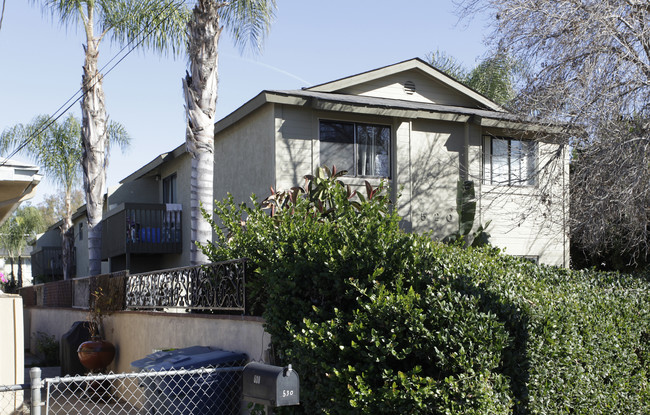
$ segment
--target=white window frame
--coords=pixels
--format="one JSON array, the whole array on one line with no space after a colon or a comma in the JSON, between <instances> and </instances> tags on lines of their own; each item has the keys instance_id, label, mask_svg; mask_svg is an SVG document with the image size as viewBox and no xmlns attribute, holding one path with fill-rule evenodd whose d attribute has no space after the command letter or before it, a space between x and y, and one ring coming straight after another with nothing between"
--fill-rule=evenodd
<instances>
[{"instance_id":1,"label":"white window frame","mask_svg":"<svg viewBox=\"0 0 650 415\"><path fill-rule=\"evenodd\" d=\"M331 162L322 158L322 148L324 141L321 140L321 127L322 123L332 123L347 124L352 126L353 134L353 143L349 143L352 147L353 151L352 158L353 171L348 171L348 175L351 177L366 178L383 178L390 179L392 170L393 134L393 126L389 124L372 122L361 122L323 118L318 120L318 132L320 151L320 157L319 155L320 164L326 164ZM389 140L387 148L387 160L386 175L362 174L358 171L359 155L359 145L357 135L357 126L367 126L384 128L388 129ZM339 170L342 166L336 166Z\"/></svg>"},{"instance_id":2,"label":"white window frame","mask_svg":"<svg viewBox=\"0 0 650 415\"><path fill-rule=\"evenodd\" d=\"M538 143L530 140L525 140L503 136L497 136L486 134L483 138L483 183L488 185L505 186L530 187L537 186L537 177ZM505 164L508 170L499 174L506 176L501 181L496 177L499 173L495 173L494 152L495 139L506 143L507 149L505 156L507 160ZM513 154L513 143L520 143L519 146L531 146L524 156L514 159ZM526 165L522 167L521 162L523 158ZM515 166L517 162L521 165Z\"/></svg>"}]
</instances>

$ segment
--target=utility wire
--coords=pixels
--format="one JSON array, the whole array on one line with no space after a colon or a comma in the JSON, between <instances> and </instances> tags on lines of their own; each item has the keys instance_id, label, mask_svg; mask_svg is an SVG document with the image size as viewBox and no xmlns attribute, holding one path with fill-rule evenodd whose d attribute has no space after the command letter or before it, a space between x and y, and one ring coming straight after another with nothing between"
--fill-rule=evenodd
<instances>
[{"instance_id":1,"label":"utility wire","mask_svg":"<svg viewBox=\"0 0 650 415\"><path fill-rule=\"evenodd\" d=\"M106 76L129 55L138 47L163 23L171 16L171 12L164 18L141 38L140 35L145 31L144 27L137 36L120 49L107 63L102 66L98 72L99 75L89 89L91 89ZM4 166L9 160L24 148L40 134L46 130L66 113L78 102L84 97L85 93L75 98L79 93L83 91L83 87L81 87L65 102L45 121L43 122L42 127L38 128L6 157L6 159L0 162L0 167ZM134 42L139 38L141 39L134 45L113 65L107 70L105 74L101 75L101 72ZM162 13L175 3L171 0L163 9ZM65 107L65 109L58 115L55 114ZM70 103L66 108L65 106Z\"/></svg>"}]
</instances>

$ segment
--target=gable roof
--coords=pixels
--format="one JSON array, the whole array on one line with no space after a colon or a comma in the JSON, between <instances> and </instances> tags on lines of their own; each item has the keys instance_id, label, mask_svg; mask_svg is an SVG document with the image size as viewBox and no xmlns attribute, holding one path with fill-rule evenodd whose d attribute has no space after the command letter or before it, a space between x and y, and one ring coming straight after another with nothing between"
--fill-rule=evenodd
<instances>
[{"instance_id":1,"label":"gable roof","mask_svg":"<svg viewBox=\"0 0 650 415\"><path fill-rule=\"evenodd\" d=\"M454 90L458 93L477 103L477 106L494 111L507 112L504 108L478 92L429 64L419 58L415 58L343 78L303 89L309 91L334 93L339 92L345 89L407 71L417 70L435 82L438 82Z\"/></svg>"}]
</instances>

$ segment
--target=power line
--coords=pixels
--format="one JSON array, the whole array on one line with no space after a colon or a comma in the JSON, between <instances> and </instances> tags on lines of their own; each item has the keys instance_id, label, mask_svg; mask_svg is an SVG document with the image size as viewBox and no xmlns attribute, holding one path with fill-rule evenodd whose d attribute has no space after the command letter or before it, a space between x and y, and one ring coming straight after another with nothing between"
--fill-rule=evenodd
<instances>
[{"instance_id":1,"label":"power line","mask_svg":"<svg viewBox=\"0 0 650 415\"><path fill-rule=\"evenodd\" d=\"M141 38L140 35L145 32L144 28L130 41L117 52L107 63L102 66L98 72L98 77L88 89L91 89L106 76L129 55L138 47L163 23L171 16L171 11ZM8 155L5 160L0 161L0 167L4 166L10 159L23 149L40 134L46 130L72 108L78 102L87 94L83 92L83 87L81 87L46 120L43 122L42 127L38 128ZM107 70L105 74L101 75L102 71L131 45L136 39L140 39L137 43L130 48L118 61ZM174 4L174 0L171 0L163 9L161 14L165 12L168 8ZM65 108L59 115L55 115L64 108ZM82 94L76 98L80 91ZM65 107L71 100L71 104Z\"/></svg>"}]
</instances>

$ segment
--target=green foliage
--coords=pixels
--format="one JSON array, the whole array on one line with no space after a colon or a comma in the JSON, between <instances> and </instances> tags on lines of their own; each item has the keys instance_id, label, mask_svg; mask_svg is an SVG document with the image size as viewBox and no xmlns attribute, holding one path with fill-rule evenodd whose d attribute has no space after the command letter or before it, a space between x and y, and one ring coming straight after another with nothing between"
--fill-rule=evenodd
<instances>
[{"instance_id":1,"label":"green foliage","mask_svg":"<svg viewBox=\"0 0 650 415\"><path fill-rule=\"evenodd\" d=\"M57 194L49 194L43 197L43 201L36 205L42 215L47 228L53 225L66 216L65 194L59 193ZM80 188L74 188L71 193L71 200L70 205L73 212L75 211L85 203L85 196L83 192Z\"/></svg>"},{"instance_id":2,"label":"green foliage","mask_svg":"<svg viewBox=\"0 0 650 415\"><path fill-rule=\"evenodd\" d=\"M242 51L248 46L252 47L257 51L261 50L263 38L268 34L271 24L275 18L276 4L276 0L247 0L241 1L224 2L220 6L220 15L221 23L230 33L235 44L239 46Z\"/></svg>"},{"instance_id":3,"label":"green foliage","mask_svg":"<svg viewBox=\"0 0 650 415\"><path fill-rule=\"evenodd\" d=\"M144 49L177 55L183 52L185 36L185 26L190 12L182 0L143 0L135 2L128 0L47 0L39 2L33 0L34 3L40 3L43 9L51 14L53 19L58 18L63 26L75 28L89 24L99 28L102 34L100 40L107 35L115 45L123 45L132 44ZM90 23L87 19L89 12L94 19Z\"/></svg>"},{"instance_id":4,"label":"green foliage","mask_svg":"<svg viewBox=\"0 0 650 415\"><path fill-rule=\"evenodd\" d=\"M36 352L42 360L40 364L44 366L59 366L59 343L56 339L55 336L39 331L36 337Z\"/></svg>"},{"instance_id":5,"label":"green foliage","mask_svg":"<svg viewBox=\"0 0 650 415\"><path fill-rule=\"evenodd\" d=\"M81 158L83 150L81 140L81 123L77 118L71 115L61 122L53 121L51 116L45 115L38 115L28 124L17 124L3 131L0 135L0 152L7 152L27 143L19 152L28 156L42 169L46 176L67 193L71 193L81 182ZM130 145L130 138L125 129L120 123L110 121L108 127L109 144L118 145L123 151Z\"/></svg>"},{"instance_id":6,"label":"green foliage","mask_svg":"<svg viewBox=\"0 0 650 415\"><path fill-rule=\"evenodd\" d=\"M465 68L456 58L441 51L432 52L426 57L430 64L485 96L500 105L506 105L516 97L516 87L517 79L523 71L521 63L515 60L505 50L498 50L471 69Z\"/></svg>"},{"instance_id":7,"label":"green foliage","mask_svg":"<svg viewBox=\"0 0 650 415\"><path fill-rule=\"evenodd\" d=\"M202 248L215 261L246 256L250 261L249 291L256 301L249 312L263 313L279 364L291 363L301 376L301 405L280 413L365 414L473 414L544 413L619 414L650 413L650 299L648 281L620 275L579 272L540 266L500 254L495 248L464 248L436 243L427 236L403 233L399 228L399 217L391 210L383 189L366 188L366 197L360 198L340 181L341 172L322 170L309 177L306 188L276 193L253 208L234 204L232 197L217 204L216 216L219 220L216 243Z\"/></svg>"},{"instance_id":8,"label":"green foliage","mask_svg":"<svg viewBox=\"0 0 650 415\"><path fill-rule=\"evenodd\" d=\"M27 205L28 206L21 206L13 212L11 216L0 226L0 245L7 253L8 257L15 258L21 255L29 240L34 237L39 232L45 231L45 223L40 211L35 207Z\"/></svg>"}]
</instances>

